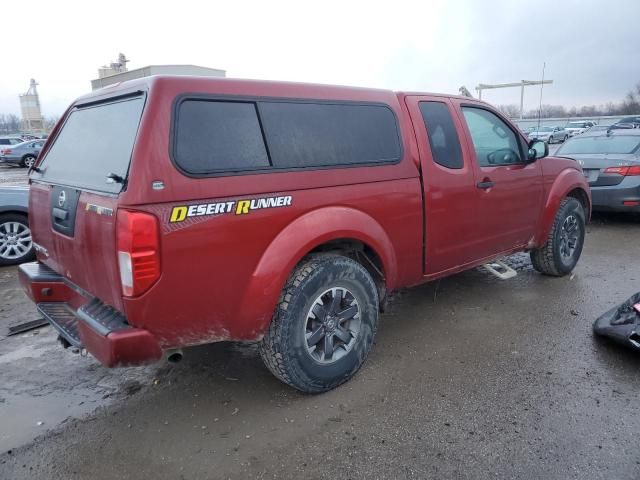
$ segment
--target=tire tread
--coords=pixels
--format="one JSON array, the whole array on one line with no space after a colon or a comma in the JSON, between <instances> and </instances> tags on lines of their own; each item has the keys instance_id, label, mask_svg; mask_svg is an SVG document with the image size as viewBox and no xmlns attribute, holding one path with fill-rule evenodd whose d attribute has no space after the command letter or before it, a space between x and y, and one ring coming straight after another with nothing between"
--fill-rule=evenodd
<instances>
[{"instance_id":1,"label":"tire tread","mask_svg":"<svg viewBox=\"0 0 640 480\"><path fill-rule=\"evenodd\" d=\"M552 227L548 235L545 243L543 247L531 251L530 256L534 269L539 272L546 275L559 277L567 274L560 271L554 257L554 241L557 230L561 227L561 222L565 219L559 214L564 211L567 205L573 202L577 202L576 198L570 197L563 199L559 207Z\"/></svg>"},{"instance_id":2,"label":"tire tread","mask_svg":"<svg viewBox=\"0 0 640 480\"><path fill-rule=\"evenodd\" d=\"M310 255L300 263L290 276L282 291L271 322L260 344L260 355L266 367L276 378L290 386L307 393L319 393L332 389L345 382L357 371L361 364L348 374L329 383L322 383L312 382L307 378L303 378L293 369L287 368L292 354L283 348L286 344L284 337L289 334L290 321L289 310L292 298L299 290L305 280L324 264L338 260L346 262L361 269L368 275L365 269L357 262L348 257L331 253ZM370 279L373 290L377 294L374 281ZM376 294L375 300L377 304L378 298Z\"/></svg>"}]
</instances>

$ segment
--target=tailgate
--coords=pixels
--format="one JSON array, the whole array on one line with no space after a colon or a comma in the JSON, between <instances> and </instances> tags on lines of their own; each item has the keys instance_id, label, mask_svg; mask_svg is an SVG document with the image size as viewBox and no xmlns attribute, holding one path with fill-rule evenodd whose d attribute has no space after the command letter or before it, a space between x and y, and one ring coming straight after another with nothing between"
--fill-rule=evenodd
<instances>
[{"instance_id":1,"label":"tailgate","mask_svg":"<svg viewBox=\"0 0 640 480\"><path fill-rule=\"evenodd\" d=\"M122 301L116 251L116 213L117 199L80 191L72 187L64 187L33 183L30 192L30 209L33 213L30 217L30 225L34 241L37 245L38 259L77 286L115 308L122 310ZM64 202L61 202L61 192L64 192Z\"/></svg>"}]
</instances>

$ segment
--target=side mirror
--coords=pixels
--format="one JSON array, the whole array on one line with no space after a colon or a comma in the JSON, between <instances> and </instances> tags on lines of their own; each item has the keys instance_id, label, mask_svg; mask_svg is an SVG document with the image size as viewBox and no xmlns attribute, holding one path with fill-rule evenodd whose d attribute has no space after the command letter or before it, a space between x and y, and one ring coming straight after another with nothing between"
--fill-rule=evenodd
<instances>
[{"instance_id":1,"label":"side mirror","mask_svg":"<svg viewBox=\"0 0 640 480\"><path fill-rule=\"evenodd\" d=\"M548 144L544 140L534 139L529 142L528 158L531 162L548 156L549 152Z\"/></svg>"}]
</instances>

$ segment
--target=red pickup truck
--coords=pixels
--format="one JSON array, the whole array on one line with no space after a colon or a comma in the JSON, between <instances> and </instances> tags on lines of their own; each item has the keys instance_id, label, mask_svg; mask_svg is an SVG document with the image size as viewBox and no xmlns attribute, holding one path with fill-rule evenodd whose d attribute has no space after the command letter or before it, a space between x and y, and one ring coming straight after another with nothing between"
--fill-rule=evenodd
<instances>
[{"instance_id":1,"label":"red pickup truck","mask_svg":"<svg viewBox=\"0 0 640 480\"><path fill-rule=\"evenodd\" d=\"M161 76L127 82L97 91L74 102L56 126L30 176L30 220L38 262L22 265L19 276L27 293L58 332L63 345L87 350L106 366L121 366L182 357L181 347L227 340L259 342L265 363L278 378L304 392L325 392L350 378L363 363L373 343L379 313L390 291L460 272L518 251L530 251L534 267L544 274L560 276L572 271L580 256L591 208L589 188L579 166L569 159L549 158L545 142L528 141L508 119L484 102L455 96L276 82Z\"/></svg>"}]
</instances>

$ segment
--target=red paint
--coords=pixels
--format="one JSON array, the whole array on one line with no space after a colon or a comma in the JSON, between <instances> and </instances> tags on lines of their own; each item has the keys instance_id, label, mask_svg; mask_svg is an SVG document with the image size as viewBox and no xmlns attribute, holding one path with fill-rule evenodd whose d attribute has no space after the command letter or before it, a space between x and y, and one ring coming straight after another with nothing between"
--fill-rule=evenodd
<instances>
[{"instance_id":1,"label":"red paint","mask_svg":"<svg viewBox=\"0 0 640 480\"><path fill-rule=\"evenodd\" d=\"M359 240L375 251L381 262L388 290L410 286L473 267L499 255L542 245L561 200L577 188L589 199L588 185L576 163L565 159L547 158L521 166L479 168L460 105L472 103L497 113L489 105L467 98L329 86L271 82L181 77L155 77L125 83L84 97L94 99L137 89L147 90L147 100L132 157L127 190L116 198L81 192L73 240L51 230L50 185L33 183L29 205L34 240L49 252L48 258L39 253L37 258L90 294L123 313L133 328L102 337L81 324L82 339L89 351L107 365L158 359L157 342L164 349L222 340L255 340L261 337L270 320L283 285L295 265L314 248L331 241L343 239ZM404 154L400 162L394 165L257 174L195 179L182 175L172 164L168 155L171 117L174 99L183 93L197 93L377 102L387 104L398 117ZM150 213L158 220L160 277L143 292L129 297L122 294L117 258L117 218L122 211ZM447 103L453 116L464 154L464 168L453 173L434 163L417 102L434 99ZM257 198L278 195L293 196L291 207L255 210L248 214L201 217L179 224L168 223L173 206ZM113 209L113 217L86 211L87 202ZM475 188L486 176L496 184L487 191ZM165 190L152 190L152 181L164 181ZM37 288L25 284L35 301L43 301L33 293Z\"/></svg>"},{"instance_id":2,"label":"red paint","mask_svg":"<svg viewBox=\"0 0 640 480\"><path fill-rule=\"evenodd\" d=\"M159 360L162 355L162 351L155 337L148 331L134 328L113 332L106 336L102 336L93 330L84 322L79 322L79 331L83 346L98 360L107 367L120 367L147 364Z\"/></svg>"},{"instance_id":3,"label":"red paint","mask_svg":"<svg viewBox=\"0 0 640 480\"><path fill-rule=\"evenodd\" d=\"M68 302L70 298L68 286L61 282L30 282L28 278L21 274L19 274L19 279L24 291L30 299L36 303L41 302Z\"/></svg>"}]
</instances>

